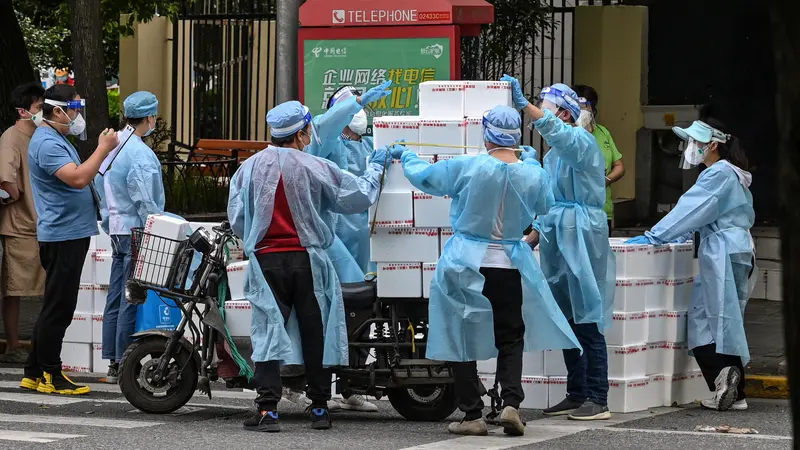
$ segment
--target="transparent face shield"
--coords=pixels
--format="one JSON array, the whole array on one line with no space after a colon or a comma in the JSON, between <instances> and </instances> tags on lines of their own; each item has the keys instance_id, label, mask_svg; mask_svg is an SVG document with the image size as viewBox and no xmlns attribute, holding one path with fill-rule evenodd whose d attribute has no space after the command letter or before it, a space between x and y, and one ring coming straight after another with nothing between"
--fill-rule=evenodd
<instances>
[{"instance_id":1,"label":"transparent face shield","mask_svg":"<svg viewBox=\"0 0 800 450\"><path fill-rule=\"evenodd\" d=\"M681 156L679 164L679 168L687 170L697 167L704 161L706 151L708 144L702 144L690 137L689 139L679 144L679 150L681 150Z\"/></svg>"},{"instance_id":2,"label":"transparent face shield","mask_svg":"<svg viewBox=\"0 0 800 450\"><path fill-rule=\"evenodd\" d=\"M592 105L584 97L579 98L581 111L578 120L576 121L576 125L585 129L592 132L594 128L594 115L592 109Z\"/></svg>"},{"instance_id":3,"label":"transparent face shield","mask_svg":"<svg viewBox=\"0 0 800 450\"><path fill-rule=\"evenodd\" d=\"M82 141L87 140L86 124L85 119L85 109L86 103L85 99L72 100L65 102L55 100L45 99L44 103L59 108L69 118L69 122L65 123L59 122L51 122L69 127L69 134L75 136Z\"/></svg>"}]
</instances>

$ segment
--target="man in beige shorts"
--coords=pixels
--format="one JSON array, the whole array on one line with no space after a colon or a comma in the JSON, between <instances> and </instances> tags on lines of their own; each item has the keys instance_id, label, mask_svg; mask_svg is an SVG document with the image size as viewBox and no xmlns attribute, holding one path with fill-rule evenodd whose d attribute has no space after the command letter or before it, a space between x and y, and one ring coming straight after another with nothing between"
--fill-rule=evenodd
<instances>
[{"instance_id":1,"label":"man in beige shorts","mask_svg":"<svg viewBox=\"0 0 800 450\"><path fill-rule=\"evenodd\" d=\"M0 272L0 289L3 295L1 312L6 340L5 354L0 355L0 362L23 364L27 357L27 352L20 347L19 330L20 298L25 297L40 296L44 294L45 273L39 257L39 245L37 239L37 216L30 182L28 162L28 146L38 123L42 120L42 107L44 92L42 85L34 82L17 87L11 94L11 106L17 114L17 122L5 131L0 138L0 186L8 195L0 209L0 235L2 239L3 260Z\"/></svg>"}]
</instances>

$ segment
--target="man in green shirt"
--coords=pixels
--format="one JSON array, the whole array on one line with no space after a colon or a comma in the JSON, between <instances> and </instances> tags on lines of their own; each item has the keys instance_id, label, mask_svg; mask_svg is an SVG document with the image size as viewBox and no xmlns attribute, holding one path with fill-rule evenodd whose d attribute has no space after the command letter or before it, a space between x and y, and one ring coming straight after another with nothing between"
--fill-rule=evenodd
<instances>
[{"instance_id":1,"label":"man in green shirt","mask_svg":"<svg viewBox=\"0 0 800 450\"><path fill-rule=\"evenodd\" d=\"M598 95L595 89L590 86L582 85L577 85L573 87L581 100L582 115L578 123L592 133L603 153L605 160L606 190L606 198L604 209L607 215L609 232L611 232L613 221L613 200L610 185L617 182L624 176L625 172L621 154L618 150L608 129L596 123L595 118L597 114Z\"/></svg>"}]
</instances>

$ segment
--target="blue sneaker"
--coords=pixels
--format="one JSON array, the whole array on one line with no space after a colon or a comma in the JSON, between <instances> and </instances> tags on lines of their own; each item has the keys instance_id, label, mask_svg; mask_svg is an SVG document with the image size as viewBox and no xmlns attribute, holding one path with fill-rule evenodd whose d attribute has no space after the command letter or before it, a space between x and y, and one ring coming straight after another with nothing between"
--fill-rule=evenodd
<instances>
[{"instance_id":1,"label":"blue sneaker","mask_svg":"<svg viewBox=\"0 0 800 450\"><path fill-rule=\"evenodd\" d=\"M259 410L254 416L248 419L243 422L243 428L250 431L269 432L279 432L280 430L277 411L269 411Z\"/></svg>"},{"instance_id":2,"label":"blue sneaker","mask_svg":"<svg viewBox=\"0 0 800 450\"><path fill-rule=\"evenodd\" d=\"M308 407L309 414L311 418L312 424L312 429L322 430L326 430L331 428L331 420L329 412L327 408L312 407Z\"/></svg>"}]
</instances>

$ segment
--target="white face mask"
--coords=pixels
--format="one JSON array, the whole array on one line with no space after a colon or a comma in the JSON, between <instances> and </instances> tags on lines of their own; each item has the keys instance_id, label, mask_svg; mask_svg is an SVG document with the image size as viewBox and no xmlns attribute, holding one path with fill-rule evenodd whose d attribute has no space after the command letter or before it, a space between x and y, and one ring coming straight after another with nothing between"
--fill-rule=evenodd
<instances>
[{"instance_id":1,"label":"white face mask","mask_svg":"<svg viewBox=\"0 0 800 450\"><path fill-rule=\"evenodd\" d=\"M21 109L17 111L21 112L19 113L25 112L29 114L30 116L31 117L27 120L31 120L36 126L38 126L44 121L43 116L43 112L41 111L35 114L31 112L26 110Z\"/></svg>"},{"instance_id":2,"label":"white face mask","mask_svg":"<svg viewBox=\"0 0 800 450\"><path fill-rule=\"evenodd\" d=\"M698 142L693 139L689 139L688 143L684 152L684 157L687 163L693 166L697 166L703 162L705 156L705 152L707 148L707 144L701 147Z\"/></svg>"},{"instance_id":3,"label":"white face mask","mask_svg":"<svg viewBox=\"0 0 800 450\"><path fill-rule=\"evenodd\" d=\"M580 115L576 123L576 125L585 129L591 132L592 130L592 125L594 117L591 111L585 110L581 110Z\"/></svg>"},{"instance_id":4,"label":"white face mask","mask_svg":"<svg viewBox=\"0 0 800 450\"><path fill-rule=\"evenodd\" d=\"M366 133L368 122L368 118L366 113L363 109L356 114L355 114L353 118L348 126L352 131L359 135L363 135Z\"/></svg>"},{"instance_id":5,"label":"white face mask","mask_svg":"<svg viewBox=\"0 0 800 450\"><path fill-rule=\"evenodd\" d=\"M79 113L69 124L69 134L75 136L79 136L85 131L86 125L83 115Z\"/></svg>"}]
</instances>

